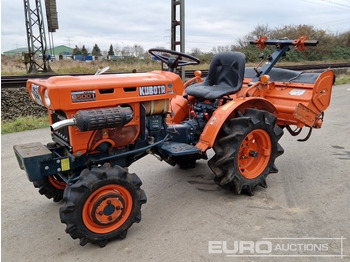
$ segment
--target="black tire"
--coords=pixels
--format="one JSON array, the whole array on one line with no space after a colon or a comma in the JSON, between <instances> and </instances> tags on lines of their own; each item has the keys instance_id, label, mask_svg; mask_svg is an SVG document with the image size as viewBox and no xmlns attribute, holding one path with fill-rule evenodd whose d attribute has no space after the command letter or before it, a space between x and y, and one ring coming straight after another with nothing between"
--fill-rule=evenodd
<instances>
[{"instance_id":1,"label":"black tire","mask_svg":"<svg viewBox=\"0 0 350 262\"><path fill-rule=\"evenodd\" d=\"M278 171L274 163L276 158L284 152L278 141L283 136L283 131L276 123L276 116L268 112L255 109L247 109L244 115L226 121L219 132L213 147L215 154L207 163L215 175L214 181L220 186L240 194L244 189L249 195L253 195L253 189L259 185L265 188L267 187L266 178L269 173L277 173Z\"/></svg>"},{"instance_id":2,"label":"black tire","mask_svg":"<svg viewBox=\"0 0 350 262\"><path fill-rule=\"evenodd\" d=\"M51 176L45 177L38 181L34 181L33 183L34 187L39 189L39 193L42 195L45 195L48 199L52 198L54 202L58 202L62 200L63 198L63 193L66 186L66 183L57 175L53 175Z\"/></svg>"},{"instance_id":3,"label":"black tire","mask_svg":"<svg viewBox=\"0 0 350 262\"><path fill-rule=\"evenodd\" d=\"M83 170L76 183L67 186L63 198L66 202L64 206L60 208L60 216L61 222L67 224L66 231L74 239L79 238L82 246L89 242L104 247L108 241L115 239L125 239L127 231L133 223L137 223L141 221L141 205L147 202L145 192L139 187L143 184L136 174L129 174L126 169L119 166L112 166L105 164L101 167L94 167L90 170L87 169Z\"/></svg>"}]
</instances>

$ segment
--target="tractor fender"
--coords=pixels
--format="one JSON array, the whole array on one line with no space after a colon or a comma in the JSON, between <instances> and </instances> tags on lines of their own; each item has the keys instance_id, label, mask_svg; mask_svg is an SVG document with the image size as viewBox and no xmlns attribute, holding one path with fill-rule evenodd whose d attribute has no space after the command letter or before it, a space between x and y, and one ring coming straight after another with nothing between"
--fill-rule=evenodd
<instances>
[{"instance_id":1,"label":"tractor fender","mask_svg":"<svg viewBox=\"0 0 350 262\"><path fill-rule=\"evenodd\" d=\"M195 145L203 152L212 147L213 147L215 141L218 133L226 120L235 117L237 111L244 113L247 108L255 108L267 111L274 114L277 114L277 110L275 106L270 102L264 98L254 97L248 97L244 99L239 98L229 102L219 107L213 114L207 123L200 137L199 142Z\"/></svg>"}]
</instances>

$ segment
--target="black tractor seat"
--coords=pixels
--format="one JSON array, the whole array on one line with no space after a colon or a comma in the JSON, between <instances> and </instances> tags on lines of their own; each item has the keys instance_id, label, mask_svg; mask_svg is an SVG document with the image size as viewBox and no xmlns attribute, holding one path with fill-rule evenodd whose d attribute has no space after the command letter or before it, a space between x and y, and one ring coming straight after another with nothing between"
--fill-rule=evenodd
<instances>
[{"instance_id":1,"label":"black tractor seat","mask_svg":"<svg viewBox=\"0 0 350 262\"><path fill-rule=\"evenodd\" d=\"M223 52L214 56L212 60L209 69L208 76L203 82L188 86L186 89L186 93L197 98L201 98L209 100L214 100L224 96L233 94L237 92L241 89L244 76L245 68L245 55L240 52Z\"/></svg>"}]
</instances>

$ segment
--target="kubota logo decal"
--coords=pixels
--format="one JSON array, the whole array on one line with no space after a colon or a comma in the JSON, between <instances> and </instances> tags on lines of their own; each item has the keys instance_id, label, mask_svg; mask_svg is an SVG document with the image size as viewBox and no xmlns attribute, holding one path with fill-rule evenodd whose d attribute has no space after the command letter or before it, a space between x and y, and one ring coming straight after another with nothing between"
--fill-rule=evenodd
<instances>
[{"instance_id":1,"label":"kubota logo decal","mask_svg":"<svg viewBox=\"0 0 350 262\"><path fill-rule=\"evenodd\" d=\"M140 96L145 96L156 95L165 94L166 92L166 90L165 85L159 85L157 86L143 86L139 87L139 92Z\"/></svg>"}]
</instances>

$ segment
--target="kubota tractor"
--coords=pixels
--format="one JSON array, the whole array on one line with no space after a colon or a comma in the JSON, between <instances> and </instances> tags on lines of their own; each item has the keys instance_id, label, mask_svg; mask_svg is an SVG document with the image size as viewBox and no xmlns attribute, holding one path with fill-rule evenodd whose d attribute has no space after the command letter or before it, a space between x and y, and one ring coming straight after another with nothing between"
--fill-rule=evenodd
<instances>
[{"instance_id":1,"label":"kubota tractor","mask_svg":"<svg viewBox=\"0 0 350 262\"><path fill-rule=\"evenodd\" d=\"M267 45L276 45L276 50L266 58L266 62L262 67L245 68L245 54L238 52L226 52L217 54L212 60L207 77L203 82L199 72L185 84L174 71L179 67L199 64L199 60L193 56L165 49L150 49L150 53L167 65L169 71L155 71L144 73L94 75L86 76L58 76L45 79L32 79L27 82L28 91L35 102L47 108L51 124L52 142L46 145L35 143L15 145L14 150L20 166L40 193L56 201L64 200L65 204L60 209L60 219L73 239L79 238L81 246L89 242L103 246L110 240L126 237L127 231L133 223L141 221L141 205L146 203L146 196L141 187L142 182L136 174L129 173L127 167L147 154L152 154L173 166L178 165L183 168L193 168L198 159L207 159L206 151L212 148L215 154L207 163L215 175L215 184L239 194L243 191L251 195L256 186L266 187L266 175L278 171L274 164L275 159L284 152L278 142L285 128L293 135L297 135L304 126L310 128L309 137L312 128L321 128L324 112L329 105L334 77L333 71L328 70L322 73L309 73L273 68L276 62L293 46L300 50L317 44L317 40L307 40L306 36L295 40L270 40L263 37L251 43L263 48Z\"/></svg>"}]
</instances>

